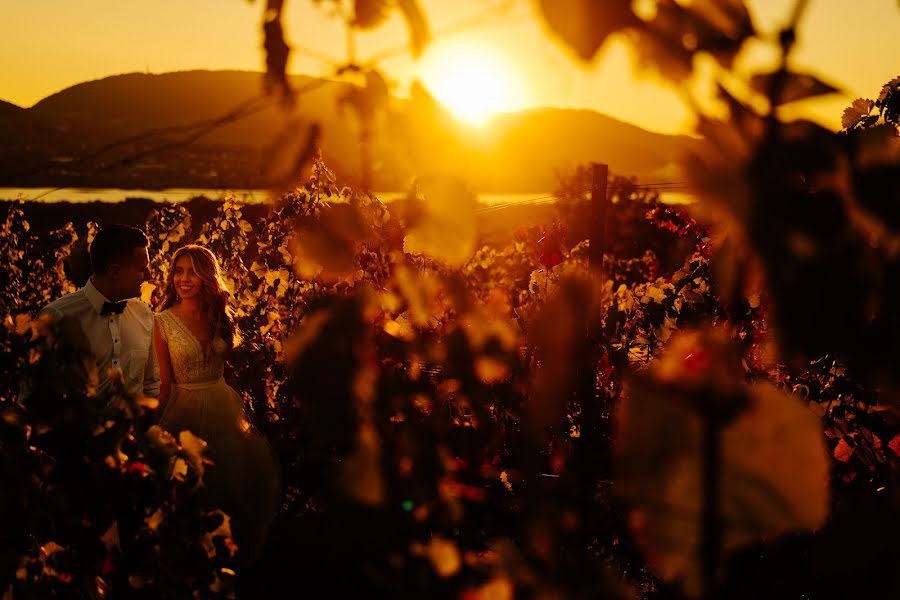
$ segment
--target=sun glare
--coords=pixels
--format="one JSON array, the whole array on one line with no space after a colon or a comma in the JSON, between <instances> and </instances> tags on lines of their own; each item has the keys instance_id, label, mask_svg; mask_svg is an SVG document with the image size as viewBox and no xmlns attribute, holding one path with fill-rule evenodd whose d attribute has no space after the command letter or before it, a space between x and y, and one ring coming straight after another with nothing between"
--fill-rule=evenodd
<instances>
[{"instance_id":1,"label":"sun glare","mask_svg":"<svg viewBox=\"0 0 900 600\"><path fill-rule=\"evenodd\" d=\"M522 108L525 101L525 94L521 79L513 66L497 51L489 47L462 43L437 47L424 56L421 72L424 84L435 98L449 110L458 120L471 125L482 125L498 112L510 111Z\"/></svg>"}]
</instances>

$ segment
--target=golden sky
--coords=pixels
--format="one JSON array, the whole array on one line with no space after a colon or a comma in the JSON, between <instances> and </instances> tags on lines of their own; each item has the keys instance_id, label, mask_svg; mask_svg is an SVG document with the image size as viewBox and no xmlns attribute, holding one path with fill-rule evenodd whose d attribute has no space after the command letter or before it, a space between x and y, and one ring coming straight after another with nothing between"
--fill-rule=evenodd
<instances>
[{"instance_id":1,"label":"golden sky","mask_svg":"<svg viewBox=\"0 0 900 600\"><path fill-rule=\"evenodd\" d=\"M134 71L158 73L190 69L261 69L259 21L263 0L61 0L1 0L0 27L0 98L27 107L48 95L78 82ZM661 86L649 75L635 75L627 46L617 41L609 43L590 66L578 63L545 33L530 0L420 0L437 39L421 61L414 62L401 52L379 61L402 95L411 78L419 77L429 86L453 88L446 57L485 54L484 62L504 71L495 86L497 108L509 110L544 105L593 109L659 132L688 132L691 126L690 115L673 91ZM845 96L799 106L795 111L835 128L842 110L855 96L875 97L883 83L900 74L900 7L897 0L809 0L793 64L812 70L847 92ZM309 0L290 0L286 23L289 41L339 62L346 58L345 34L341 22ZM407 33L398 15L377 30L357 35L358 56L363 59L383 50L406 46ZM795 0L746 0L760 30L771 34L789 13ZM292 72L328 76L334 66L298 51L289 66ZM772 53L763 47L750 49L742 64L753 66L771 60ZM482 14L481 22L446 34L447 27Z\"/></svg>"}]
</instances>

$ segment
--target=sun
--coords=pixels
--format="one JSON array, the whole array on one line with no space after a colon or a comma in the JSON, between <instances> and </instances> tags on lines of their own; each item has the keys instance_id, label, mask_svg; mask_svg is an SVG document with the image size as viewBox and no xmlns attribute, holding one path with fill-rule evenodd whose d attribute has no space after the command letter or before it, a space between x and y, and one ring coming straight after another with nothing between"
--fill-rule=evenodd
<instances>
[{"instance_id":1,"label":"sun","mask_svg":"<svg viewBox=\"0 0 900 600\"><path fill-rule=\"evenodd\" d=\"M481 126L497 113L516 110L523 107L526 97L521 77L511 62L496 49L486 45L459 42L454 44L446 44L433 48L423 58L420 72L423 83L433 96L459 120L470 125Z\"/></svg>"}]
</instances>

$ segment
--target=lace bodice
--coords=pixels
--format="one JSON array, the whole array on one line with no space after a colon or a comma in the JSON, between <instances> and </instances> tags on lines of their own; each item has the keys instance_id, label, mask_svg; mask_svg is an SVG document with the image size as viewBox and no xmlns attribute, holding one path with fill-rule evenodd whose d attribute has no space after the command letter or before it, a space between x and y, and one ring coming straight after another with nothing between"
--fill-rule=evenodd
<instances>
[{"instance_id":1,"label":"lace bodice","mask_svg":"<svg viewBox=\"0 0 900 600\"><path fill-rule=\"evenodd\" d=\"M154 317L168 346L174 384L187 384L202 383L217 380L223 376L227 347L226 343L220 336L214 339L205 350L200 342L171 310L165 310Z\"/></svg>"}]
</instances>

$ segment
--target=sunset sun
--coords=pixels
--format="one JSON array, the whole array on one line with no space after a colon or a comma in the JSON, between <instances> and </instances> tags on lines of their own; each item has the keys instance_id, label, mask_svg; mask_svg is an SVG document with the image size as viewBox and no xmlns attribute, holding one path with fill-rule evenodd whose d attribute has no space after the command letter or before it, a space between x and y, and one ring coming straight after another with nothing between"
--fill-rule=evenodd
<instances>
[{"instance_id":1,"label":"sunset sun","mask_svg":"<svg viewBox=\"0 0 900 600\"><path fill-rule=\"evenodd\" d=\"M525 93L521 78L513 66L502 54L487 46L456 44L437 47L426 55L423 63L422 78L426 86L439 102L445 106L457 119L471 125L483 125L494 115L500 112L516 110L522 107L525 102Z\"/></svg>"}]
</instances>

